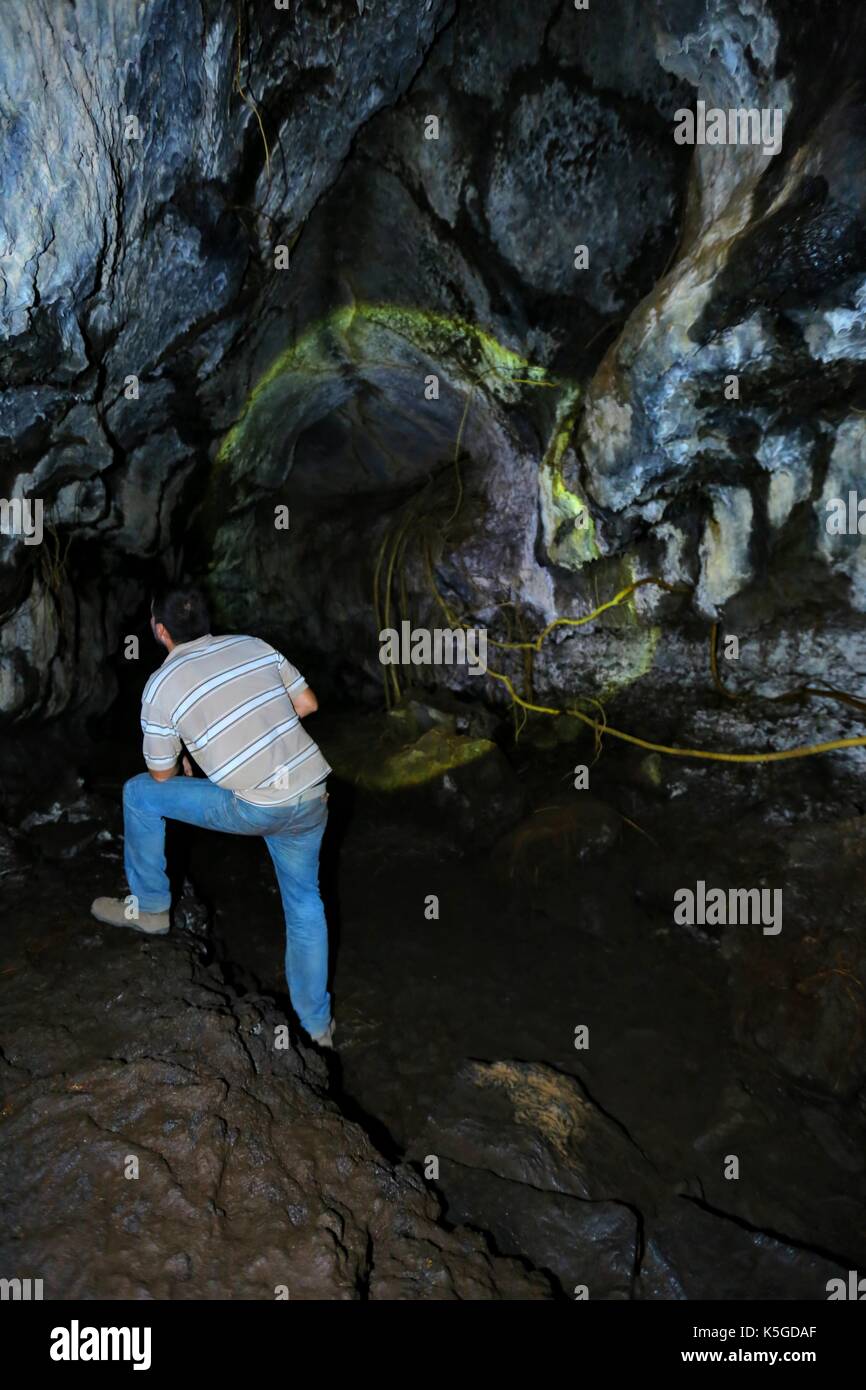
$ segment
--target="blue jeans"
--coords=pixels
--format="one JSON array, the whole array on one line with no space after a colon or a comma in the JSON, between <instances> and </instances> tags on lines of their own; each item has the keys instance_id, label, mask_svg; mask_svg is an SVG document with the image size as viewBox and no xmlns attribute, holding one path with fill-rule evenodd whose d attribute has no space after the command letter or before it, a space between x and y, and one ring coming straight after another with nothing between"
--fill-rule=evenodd
<instances>
[{"instance_id":1,"label":"blue jeans","mask_svg":"<svg viewBox=\"0 0 866 1390\"><path fill-rule=\"evenodd\" d=\"M276 870L286 921L285 971L291 1001L303 1028L312 1035L323 1033L331 1020L331 999L327 989L328 955L327 927L318 884L319 850L327 820L327 802L323 796L290 807L268 808L241 801L232 792L206 779L178 775L161 783L145 772L125 782L123 792L126 874L130 892L137 898L140 911L152 913L167 911L172 903L165 859L165 820L170 819L234 834L263 836Z\"/></svg>"}]
</instances>

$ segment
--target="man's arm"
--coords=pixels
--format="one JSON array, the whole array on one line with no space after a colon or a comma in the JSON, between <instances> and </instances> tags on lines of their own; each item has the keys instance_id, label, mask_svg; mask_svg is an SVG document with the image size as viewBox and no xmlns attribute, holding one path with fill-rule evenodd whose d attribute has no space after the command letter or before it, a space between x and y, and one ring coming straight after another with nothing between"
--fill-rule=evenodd
<instances>
[{"instance_id":1,"label":"man's arm","mask_svg":"<svg viewBox=\"0 0 866 1390\"><path fill-rule=\"evenodd\" d=\"M308 685L299 692L291 696L292 703L299 718L303 718L308 715L314 713L318 708L318 702L314 692Z\"/></svg>"},{"instance_id":2,"label":"man's arm","mask_svg":"<svg viewBox=\"0 0 866 1390\"><path fill-rule=\"evenodd\" d=\"M318 709L318 702L315 694L299 671L280 652L279 657L278 670L296 713L301 719L313 713Z\"/></svg>"},{"instance_id":3,"label":"man's arm","mask_svg":"<svg viewBox=\"0 0 866 1390\"><path fill-rule=\"evenodd\" d=\"M181 739L171 724L168 716L151 703L143 701L141 719L143 738L143 755L147 769L155 781L165 781L177 775L178 771L178 761L182 748Z\"/></svg>"},{"instance_id":4,"label":"man's arm","mask_svg":"<svg viewBox=\"0 0 866 1390\"><path fill-rule=\"evenodd\" d=\"M180 761L180 769L177 763L171 768L166 770L156 770L152 768L147 768L151 776L156 780L161 782L169 779L177 775L182 768L184 776L190 777L194 776L193 769L188 756L184 753Z\"/></svg>"}]
</instances>

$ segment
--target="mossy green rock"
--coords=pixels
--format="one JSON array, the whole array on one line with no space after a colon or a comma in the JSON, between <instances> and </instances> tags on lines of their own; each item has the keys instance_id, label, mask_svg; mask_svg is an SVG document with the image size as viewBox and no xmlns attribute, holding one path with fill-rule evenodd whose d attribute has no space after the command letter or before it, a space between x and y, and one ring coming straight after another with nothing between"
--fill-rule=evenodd
<instances>
[{"instance_id":1,"label":"mossy green rock","mask_svg":"<svg viewBox=\"0 0 866 1390\"><path fill-rule=\"evenodd\" d=\"M362 784L374 789L392 791L431 782L456 769L483 758L499 754L496 746L488 740L468 738L436 727L423 734L416 742L400 749L376 766L366 769L361 779Z\"/></svg>"},{"instance_id":2,"label":"mossy green rock","mask_svg":"<svg viewBox=\"0 0 866 1390\"><path fill-rule=\"evenodd\" d=\"M503 753L492 740L458 734L438 726L416 737L414 721L400 710L391 716L353 723L350 727L322 740L322 746L336 774L363 790L381 796L381 813L429 823L432 833L452 841L459 850L488 848L525 813L525 798L519 779Z\"/></svg>"},{"instance_id":3,"label":"mossy green rock","mask_svg":"<svg viewBox=\"0 0 866 1390\"><path fill-rule=\"evenodd\" d=\"M372 791L394 792L434 782L449 772L486 757L501 756L495 744L485 738L471 738L437 726L416 737L418 725L409 711L397 710L384 720L352 727L350 731L343 730L334 738L325 739L327 756L337 774L356 785Z\"/></svg>"}]
</instances>

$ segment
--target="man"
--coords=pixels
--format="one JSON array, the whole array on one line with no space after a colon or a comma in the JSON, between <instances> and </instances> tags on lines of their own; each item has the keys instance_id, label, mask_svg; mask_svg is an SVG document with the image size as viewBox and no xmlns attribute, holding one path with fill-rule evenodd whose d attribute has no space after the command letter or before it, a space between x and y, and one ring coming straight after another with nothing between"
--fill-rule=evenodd
<instances>
[{"instance_id":1,"label":"man","mask_svg":"<svg viewBox=\"0 0 866 1390\"><path fill-rule=\"evenodd\" d=\"M156 936L169 932L171 899L164 852L166 818L231 833L263 836L275 866L286 920L285 970L291 1001L305 1030L319 1046L333 1048L334 1029L327 983L328 951L327 927L318 884L319 850L327 819L326 777L332 769L300 721L318 708L317 698L297 669L265 641L249 636L212 636L205 597L196 588L173 588L153 598L150 629L169 654L144 687L141 717L146 771L124 783L125 872L132 899L96 898L91 911L98 920ZM176 776L183 744L208 777L194 779L188 758L183 754L184 777Z\"/></svg>"}]
</instances>

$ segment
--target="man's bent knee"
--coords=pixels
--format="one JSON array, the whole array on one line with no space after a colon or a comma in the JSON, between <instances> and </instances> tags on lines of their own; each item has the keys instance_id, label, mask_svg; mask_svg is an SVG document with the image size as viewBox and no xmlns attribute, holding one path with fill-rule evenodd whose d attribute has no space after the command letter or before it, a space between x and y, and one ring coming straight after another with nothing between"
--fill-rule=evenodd
<instances>
[{"instance_id":1,"label":"man's bent knee","mask_svg":"<svg viewBox=\"0 0 866 1390\"><path fill-rule=\"evenodd\" d=\"M123 803L125 807L135 807L142 803L143 795L153 786L158 785L148 772L136 775L125 782L123 788Z\"/></svg>"}]
</instances>

